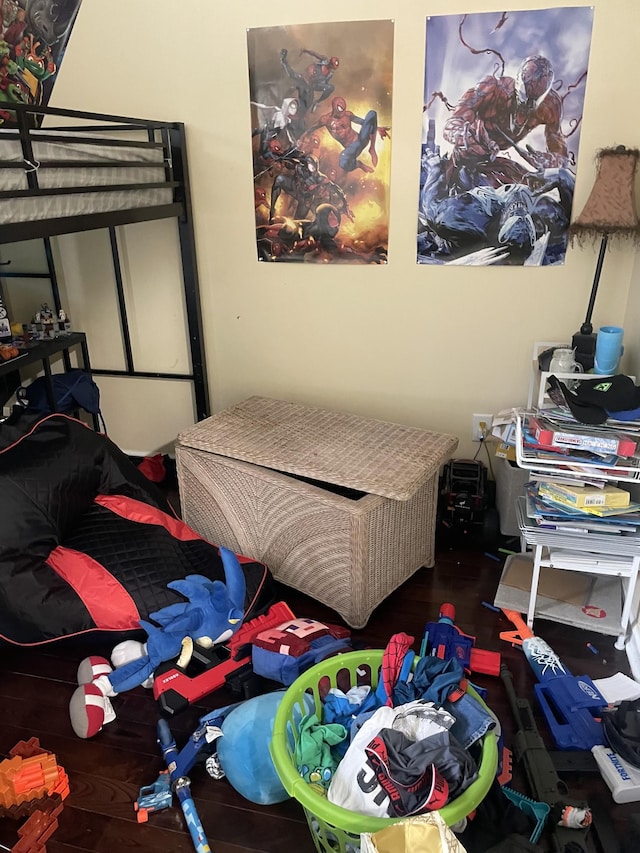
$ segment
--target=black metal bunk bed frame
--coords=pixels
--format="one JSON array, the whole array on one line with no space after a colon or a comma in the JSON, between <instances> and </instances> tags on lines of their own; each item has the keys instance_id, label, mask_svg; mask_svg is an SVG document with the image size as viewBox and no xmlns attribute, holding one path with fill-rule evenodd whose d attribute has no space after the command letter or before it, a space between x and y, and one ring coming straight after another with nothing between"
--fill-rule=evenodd
<instances>
[{"instance_id":1,"label":"black metal bunk bed frame","mask_svg":"<svg viewBox=\"0 0 640 853\"><path fill-rule=\"evenodd\" d=\"M0 189L0 201L74 194L121 192L155 189L172 189L172 203L38 219L0 225L0 245L43 238L48 272L56 314L62 307L50 237L96 229L108 229L109 233L126 369L122 370L91 368L93 374L100 375L185 380L193 382L196 419L201 420L209 416L210 410L207 378L188 164L184 123L165 122L65 109L15 105L17 129L2 131L2 137L19 139L23 161L0 160L0 169L23 169L26 175L27 189ZM136 370L134 363L116 231L117 226L175 217L178 228L192 373L184 374ZM82 186L40 187L38 177L42 170L62 168L69 169L116 166L126 168L140 163L75 160L42 160L36 163L33 146L39 139L62 144L71 138L77 143L134 148L163 149L164 181L156 182ZM48 116L101 124L61 126L49 124ZM146 134L146 140L120 138L130 133L140 135L141 131ZM15 277L21 275L2 270L1 277ZM69 369L69 353L64 350L65 369ZM101 133L117 133L117 138L105 138Z\"/></svg>"}]
</instances>

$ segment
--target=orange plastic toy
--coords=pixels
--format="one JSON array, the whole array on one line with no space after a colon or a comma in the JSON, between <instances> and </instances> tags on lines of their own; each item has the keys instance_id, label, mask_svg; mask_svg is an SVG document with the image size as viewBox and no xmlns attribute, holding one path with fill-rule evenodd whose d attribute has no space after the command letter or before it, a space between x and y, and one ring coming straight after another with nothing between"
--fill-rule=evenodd
<instances>
[{"instance_id":1,"label":"orange plastic toy","mask_svg":"<svg viewBox=\"0 0 640 853\"><path fill-rule=\"evenodd\" d=\"M0 816L18 819L29 816L18 830L19 841L12 847L12 853L46 853L46 842L58 827L57 817L63 808L63 801L69 793L68 775L58 763L54 754L41 748L38 738L32 738L28 741L20 741L9 752L10 758L0 761Z\"/></svg>"}]
</instances>

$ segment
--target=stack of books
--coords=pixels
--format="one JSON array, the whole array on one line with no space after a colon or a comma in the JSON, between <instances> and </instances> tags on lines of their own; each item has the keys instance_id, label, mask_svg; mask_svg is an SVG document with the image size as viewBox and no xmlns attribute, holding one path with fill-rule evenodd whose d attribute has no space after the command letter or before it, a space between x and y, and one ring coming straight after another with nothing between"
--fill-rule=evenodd
<instances>
[{"instance_id":1,"label":"stack of books","mask_svg":"<svg viewBox=\"0 0 640 853\"><path fill-rule=\"evenodd\" d=\"M635 533L640 527L640 503L632 501L629 492L609 484L595 485L583 485L579 483L561 482L543 475L537 475L526 486L527 515L540 527L577 533L588 533L593 532L614 534Z\"/></svg>"}]
</instances>

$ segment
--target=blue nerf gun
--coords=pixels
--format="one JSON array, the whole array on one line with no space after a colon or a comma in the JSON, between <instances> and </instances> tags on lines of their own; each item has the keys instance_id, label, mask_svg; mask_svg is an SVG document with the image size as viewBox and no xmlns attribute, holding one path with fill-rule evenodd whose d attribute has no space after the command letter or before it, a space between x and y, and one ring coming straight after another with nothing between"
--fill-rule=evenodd
<instances>
[{"instance_id":1,"label":"blue nerf gun","mask_svg":"<svg viewBox=\"0 0 640 853\"><path fill-rule=\"evenodd\" d=\"M168 724L165 719L159 719L157 728L158 740L169 771L172 788L176 793L180 802L188 829L197 853L212 853L197 812L196 807L191 795L189 777L183 774L178 760L179 754Z\"/></svg>"},{"instance_id":2,"label":"blue nerf gun","mask_svg":"<svg viewBox=\"0 0 640 853\"><path fill-rule=\"evenodd\" d=\"M141 787L134 808L137 814L137 821L141 823L148 821L149 814L171 806L172 802L172 795L170 775L168 770L165 770L160 773L156 782L151 785Z\"/></svg>"},{"instance_id":3,"label":"blue nerf gun","mask_svg":"<svg viewBox=\"0 0 640 853\"><path fill-rule=\"evenodd\" d=\"M550 646L541 638L533 634L518 611L503 610L504 615L514 624L516 631L501 632L500 638L522 646L523 652L539 682L534 687L537 699L558 748L568 750L590 750L595 746L607 744L602 724L599 718L603 708L607 706L607 702L588 676L573 676Z\"/></svg>"},{"instance_id":4,"label":"blue nerf gun","mask_svg":"<svg viewBox=\"0 0 640 853\"><path fill-rule=\"evenodd\" d=\"M140 788L139 796L134 806L137 813L138 822L147 822L149 814L171 806L173 792L177 794L197 853L210 853L210 849L193 800L190 791L190 781L187 775L204 751L209 751L210 746L217 737L222 735L221 725L228 714L242 703L235 703L212 711L200 718L200 724L179 752L167 721L160 718L157 728L158 742L167 765L167 770L161 772L156 782L151 785ZM208 772L215 778L222 778L223 772L216 775L213 768L207 766Z\"/></svg>"},{"instance_id":5,"label":"blue nerf gun","mask_svg":"<svg viewBox=\"0 0 640 853\"><path fill-rule=\"evenodd\" d=\"M483 650L475 648L475 637L465 634L460 628L455 625L455 606L450 603L443 603L440 608L438 622L428 622L425 626L425 630L420 650L420 656L430 655L444 660L452 658L457 659L466 671L491 675L499 676L501 659L499 653L487 650Z\"/></svg>"}]
</instances>

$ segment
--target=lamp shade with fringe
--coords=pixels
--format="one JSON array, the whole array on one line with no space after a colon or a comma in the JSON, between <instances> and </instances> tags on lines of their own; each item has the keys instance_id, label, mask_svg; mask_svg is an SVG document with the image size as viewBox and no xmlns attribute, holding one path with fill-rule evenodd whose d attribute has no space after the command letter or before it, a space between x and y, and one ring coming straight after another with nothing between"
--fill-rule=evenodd
<instances>
[{"instance_id":1,"label":"lamp shade with fringe","mask_svg":"<svg viewBox=\"0 0 640 853\"><path fill-rule=\"evenodd\" d=\"M569 235L571 242L577 241L579 245L600 240L600 247L586 315L580 330L573 335L572 347L575 351L575 357L585 370L593 369L596 339L591 321L607 246L610 239L629 239L636 244L640 242L640 229L635 200L635 179L639 150L619 145L598 151L596 155L597 173L595 182L583 210L569 227Z\"/></svg>"},{"instance_id":2,"label":"lamp shade with fringe","mask_svg":"<svg viewBox=\"0 0 640 853\"><path fill-rule=\"evenodd\" d=\"M635 203L634 184L639 151L620 145L613 148L601 149L596 156L598 167L596 179L583 211L570 226L569 231L570 237L579 239L599 239L604 235L640 238L640 226Z\"/></svg>"}]
</instances>

